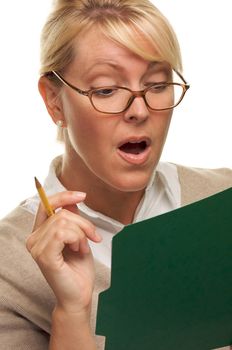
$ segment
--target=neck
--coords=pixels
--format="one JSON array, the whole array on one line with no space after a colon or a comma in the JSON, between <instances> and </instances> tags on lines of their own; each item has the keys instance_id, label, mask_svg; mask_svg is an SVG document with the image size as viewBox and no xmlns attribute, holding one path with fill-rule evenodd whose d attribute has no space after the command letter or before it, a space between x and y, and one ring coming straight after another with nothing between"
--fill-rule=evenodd
<instances>
[{"instance_id":1,"label":"neck","mask_svg":"<svg viewBox=\"0 0 232 350\"><path fill-rule=\"evenodd\" d=\"M107 185L93 174L79 157L79 162L76 158L74 162L70 161L69 156L65 154L63 161L59 178L61 182L68 190L81 191L87 193L85 203L88 207L124 224L125 225L132 223L136 209L144 193L144 190L133 192L122 192Z\"/></svg>"}]
</instances>

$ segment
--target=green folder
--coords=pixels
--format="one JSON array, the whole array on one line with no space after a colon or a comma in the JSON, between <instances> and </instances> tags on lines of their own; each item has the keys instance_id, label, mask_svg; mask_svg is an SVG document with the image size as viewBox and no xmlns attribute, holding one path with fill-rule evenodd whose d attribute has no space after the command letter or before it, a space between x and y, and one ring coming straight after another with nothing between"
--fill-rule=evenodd
<instances>
[{"instance_id":1,"label":"green folder","mask_svg":"<svg viewBox=\"0 0 232 350\"><path fill-rule=\"evenodd\" d=\"M195 203L162 215L126 227L113 238L111 287L99 295L96 334L107 336L105 350L201 350L218 348L232 344L232 188Z\"/></svg>"}]
</instances>

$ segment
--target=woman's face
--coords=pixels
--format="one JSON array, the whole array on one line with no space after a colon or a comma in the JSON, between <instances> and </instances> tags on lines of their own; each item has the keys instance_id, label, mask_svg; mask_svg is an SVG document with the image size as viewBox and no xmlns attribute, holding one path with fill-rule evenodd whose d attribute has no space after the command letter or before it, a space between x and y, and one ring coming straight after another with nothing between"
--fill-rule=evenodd
<instances>
[{"instance_id":1,"label":"woman's face","mask_svg":"<svg viewBox=\"0 0 232 350\"><path fill-rule=\"evenodd\" d=\"M78 169L84 173L76 175L82 176L89 186L93 183L93 179L104 186L117 190L126 192L139 191L145 188L159 160L165 141L171 119L172 111L153 111L148 109L142 97L136 97L128 110L117 115L104 114L95 110L87 97L79 94L70 88L63 85L61 96L61 102L63 114L67 128L66 141L69 145L68 159L72 164L73 169ZM135 91L144 89L148 84L166 79L170 71L166 64L152 63L141 58L130 51L105 37L100 33L93 30L87 32L76 42L76 57L64 73L64 78L73 85L83 90L107 86L123 86Z\"/></svg>"}]
</instances>

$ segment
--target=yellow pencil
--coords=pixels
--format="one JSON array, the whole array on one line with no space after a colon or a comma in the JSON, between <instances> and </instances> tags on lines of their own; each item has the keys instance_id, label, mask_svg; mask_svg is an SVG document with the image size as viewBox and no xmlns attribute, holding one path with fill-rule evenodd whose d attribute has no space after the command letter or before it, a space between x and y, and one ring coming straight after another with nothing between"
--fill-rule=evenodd
<instances>
[{"instance_id":1,"label":"yellow pencil","mask_svg":"<svg viewBox=\"0 0 232 350\"><path fill-rule=\"evenodd\" d=\"M43 203L44 206L47 214L48 216L52 216L55 213L50 204L44 190L42 186L36 177L35 178L35 184L39 195L42 203Z\"/></svg>"}]
</instances>

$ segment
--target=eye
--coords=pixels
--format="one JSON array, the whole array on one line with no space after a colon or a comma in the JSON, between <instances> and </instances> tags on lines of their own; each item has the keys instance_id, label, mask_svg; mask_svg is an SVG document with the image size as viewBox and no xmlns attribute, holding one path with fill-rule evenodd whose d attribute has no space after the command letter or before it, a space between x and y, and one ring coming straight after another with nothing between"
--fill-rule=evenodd
<instances>
[{"instance_id":1,"label":"eye","mask_svg":"<svg viewBox=\"0 0 232 350\"><path fill-rule=\"evenodd\" d=\"M98 89L93 92L93 94L97 97L110 97L118 90L115 88L101 88L103 89Z\"/></svg>"},{"instance_id":2,"label":"eye","mask_svg":"<svg viewBox=\"0 0 232 350\"><path fill-rule=\"evenodd\" d=\"M155 84L151 84L149 88L149 91L153 93L161 93L168 89L170 84L166 83L153 83Z\"/></svg>"}]
</instances>

